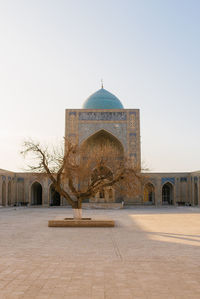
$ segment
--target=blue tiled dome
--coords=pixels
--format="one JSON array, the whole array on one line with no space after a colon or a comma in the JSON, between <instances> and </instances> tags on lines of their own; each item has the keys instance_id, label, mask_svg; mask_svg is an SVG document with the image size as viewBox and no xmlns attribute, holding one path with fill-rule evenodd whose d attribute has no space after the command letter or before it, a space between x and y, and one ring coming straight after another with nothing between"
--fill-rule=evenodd
<instances>
[{"instance_id":1,"label":"blue tiled dome","mask_svg":"<svg viewBox=\"0 0 200 299\"><path fill-rule=\"evenodd\" d=\"M117 97L103 88L100 89L87 98L83 105L82 109L124 109L123 105Z\"/></svg>"}]
</instances>

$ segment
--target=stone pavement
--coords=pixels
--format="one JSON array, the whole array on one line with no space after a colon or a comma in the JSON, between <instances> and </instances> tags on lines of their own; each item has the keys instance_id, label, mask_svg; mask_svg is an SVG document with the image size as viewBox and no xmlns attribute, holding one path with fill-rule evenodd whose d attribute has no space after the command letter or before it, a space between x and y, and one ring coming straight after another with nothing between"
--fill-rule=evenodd
<instances>
[{"instance_id":1,"label":"stone pavement","mask_svg":"<svg viewBox=\"0 0 200 299\"><path fill-rule=\"evenodd\" d=\"M63 208L0 208L0 298L44 298L103 299L145 298L149 299L176 298L200 298L200 209L189 207L147 208L138 208L119 210L83 210L83 217L107 218L116 220L116 227L112 228L49 228L47 224L48 220L60 217L71 217L71 210Z\"/></svg>"}]
</instances>

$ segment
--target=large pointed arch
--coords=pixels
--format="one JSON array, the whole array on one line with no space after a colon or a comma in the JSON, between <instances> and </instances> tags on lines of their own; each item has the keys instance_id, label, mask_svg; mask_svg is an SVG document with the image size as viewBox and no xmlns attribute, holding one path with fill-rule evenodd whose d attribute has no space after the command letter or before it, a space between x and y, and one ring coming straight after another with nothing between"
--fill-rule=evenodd
<instances>
[{"instance_id":1,"label":"large pointed arch","mask_svg":"<svg viewBox=\"0 0 200 299\"><path fill-rule=\"evenodd\" d=\"M123 156L124 154L124 148L120 140L115 136L111 133L104 129L101 129L88 137L82 142L81 147L83 149L86 151L90 150L88 149L93 149L100 148L103 146L110 146L117 151L120 156Z\"/></svg>"},{"instance_id":2,"label":"large pointed arch","mask_svg":"<svg viewBox=\"0 0 200 299\"><path fill-rule=\"evenodd\" d=\"M165 205L172 205L174 200L174 186L170 183L172 182L165 182L167 183L163 184L162 189L162 204Z\"/></svg>"},{"instance_id":3,"label":"large pointed arch","mask_svg":"<svg viewBox=\"0 0 200 299\"><path fill-rule=\"evenodd\" d=\"M81 144L82 159L86 164L88 160L88 164L93 170L91 174L91 179L97 175L106 172L106 176L108 180L112 178L115 167L119 167L119 162L123 161L124 155L124 148L121 142L118 138L108 131L104 129L100 129L85 139ZM115 202L116 191L114 187L105 187L97 193L94 197L89 199L90 201L101 202ZM102 158L106 158L102 160L104 164L101 169L97 167L98 163Z\"/></svg>"},{"instance_id":4,"label":"large pointed arch","mask_svg":"<svg viewBox=\"0 0 200 299\"><path fill-rule=\"evenodd\" d=\"M31 204L34 205L42 205L42 186L39 182L35 181L31 186Z\"/></svg>"},{"instance_id":5,"label":"large pointed arch","mask_svg":"<svg viewBox=\"0 0 200 299\"><path fill-rule=\"evenodd\" d=\"M143 199L144 203L153 204L155 204L155 186L150 182L149 182L145 184L144 188L144 192Z\"/></svg>"}]
</instances>

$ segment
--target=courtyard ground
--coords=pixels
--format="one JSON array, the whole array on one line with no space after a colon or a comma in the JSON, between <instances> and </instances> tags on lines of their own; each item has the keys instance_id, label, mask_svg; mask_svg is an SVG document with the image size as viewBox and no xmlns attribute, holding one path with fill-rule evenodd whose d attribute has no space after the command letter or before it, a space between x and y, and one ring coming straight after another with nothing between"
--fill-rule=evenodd
<instances>
[{"instance_id":1,"label":"courtyard ground","mask_svg":"<svg viewBox=\"0 0 200 299\"><path fill-rule=\"evenodd\" d=\"M60 217L68 217L73 214L69 208L0 208L0 298L49 298L110 299L145 298L149 299L176 298L200 298L200 209L189 207L137 208L118 210L83 210L83 216L112 219L116 220L116 227L112 228L51 228L47 226L48 220Z\"/></svg>"}]
</instances>

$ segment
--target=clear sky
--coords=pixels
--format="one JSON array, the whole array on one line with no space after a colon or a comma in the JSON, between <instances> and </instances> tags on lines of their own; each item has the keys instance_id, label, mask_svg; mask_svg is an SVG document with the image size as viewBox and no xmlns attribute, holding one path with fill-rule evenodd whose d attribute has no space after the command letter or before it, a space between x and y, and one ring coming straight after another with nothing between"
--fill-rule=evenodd
<instances>
[{"instance_id":1,"label":"clear sky","mask_svg":"<svg viewBox=\"0 0 200 299\"><path fill-rule=\"evenodd\" d=\"M142 159L151 171L193 171L200 170L200 0L195 0L96 0L0 0L0 168L21 172L25 164L19 153L23 140L29 137L51 143L58 142L64 135L64 108L80 108L87 97L100 88L100 79L104 78L104 87L118 97L126 108L139 108L141 117L141 135Z\"/></svg>"}]
</instances>

